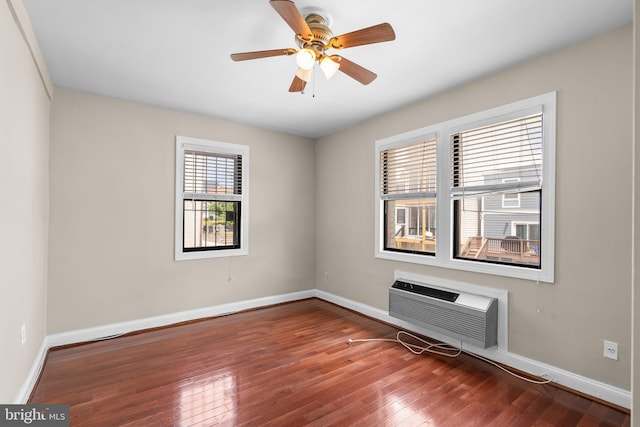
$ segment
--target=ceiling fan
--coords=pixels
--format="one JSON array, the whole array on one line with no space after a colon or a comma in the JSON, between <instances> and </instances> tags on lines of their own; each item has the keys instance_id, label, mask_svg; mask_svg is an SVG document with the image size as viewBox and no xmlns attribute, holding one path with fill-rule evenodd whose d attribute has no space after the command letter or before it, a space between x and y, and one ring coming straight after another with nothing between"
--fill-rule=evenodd
<instances>
[{"instance_id":1,"label":"ceiling fan","mask_svg":"<svg viewBox=\"0 0 640 427\"><path fill-rule=\"evenodd\" d=\"M394 40L396 35L390 24L384 23L365 28L338 36L334 36L330 28L330 18L326 12L320 9L310 9L304 18L291 0L269 0L271 5L296 34L296 43L300 49L288 48L239 53L231 54L231 60L240 61L277 56L287 56L295 54L298 68L288 92L302 92L310 79L314 65L318 62L327 79L333 76L338 70L365 85L371 83L378 75L339 55L329 55L326 50L333 49L341 49Z\"/></svg>"}]
</instances>

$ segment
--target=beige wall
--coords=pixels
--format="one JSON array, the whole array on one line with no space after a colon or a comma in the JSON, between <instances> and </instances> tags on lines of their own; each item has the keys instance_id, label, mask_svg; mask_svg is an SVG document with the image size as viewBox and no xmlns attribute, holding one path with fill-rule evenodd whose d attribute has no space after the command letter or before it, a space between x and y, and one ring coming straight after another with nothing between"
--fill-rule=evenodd
<instances>
[{"instance_id":1,"label":"beige wall","mask_svg":"<svg viewBox=\"0 0 640 427\"><path fill-rule=\"evenodd\" d=\"M315 254L314 144L312 140L257 129L204 117L180 113L57 88L52 107L51 156L51 208L48 333L79 329L302 290L312 289ZM176 134L250 146L249 195L250 215L249 256L174 262L174 202L175 138Z\"/></svg>"},{"instance_id":2,"label":"beige wall","mask_svg":"<svg viewBox=\"0 0 640 427\"><path fill-rule=\"evenodd\" d=\"M2 197L0 206L0 402L9 403L14 402L45 336L46 320L47 245L48 223L49 98L20 29L13 17L8 3L3 1L0 5L0 193ZM27 339L25 344L21 344L21 327L26 325Z\"/></svg>"},{"instance_id":3,"label":"beige wall","mask_svg":"<svg viewBox=\"0 0 640 427\"><path fill-rule=\"evenodd\" d=\"M317 246L316 287L382 309L387 309L389 287L395 269L504 289L510 292L509 351L626 389L630 387L630 341L631 201L631 113L632 27L624 28L495 74L319 140L316 146L317 218ZM550 285L515 279L374 259L374 141L379 139L544 93L558 91L556 219L556 284ZM619 342L620 358L618 362L603 358L603 339Z\"/></svg>"}]
</instances>

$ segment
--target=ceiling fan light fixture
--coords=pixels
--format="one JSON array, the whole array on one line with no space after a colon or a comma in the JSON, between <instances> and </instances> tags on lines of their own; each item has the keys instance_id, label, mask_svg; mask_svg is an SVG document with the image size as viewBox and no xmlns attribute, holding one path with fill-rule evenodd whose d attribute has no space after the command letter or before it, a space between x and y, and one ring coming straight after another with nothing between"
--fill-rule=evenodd
<instances>
[{"instance_id":1,"label":"ceiling fan light fixture","mask_svg":"<svg viewBox=\"0 0 640 427\"><path fill-rule=\"evenodd\" d=\"M329 79L339 70L340 64L334 61L330 57L326 56L320 61L320 67L325 75L326 78Z\"/></svg>"},{"instance_id":2,"label":"ceiling fan light fixture","mask_svg":"<svg viewBox=\"0 0 640 427\"><path fill-rule=\"evenodd\" d=\"M306 84L310 80L314 66L318 62L327 79L331 78L337 70L366 86L376 79L377 75L369 70L345 58L341 55L330 55L325 52L330 49L342 49L390 41L395 40L395 32L389 23L382 23L335 36L331 29L332 18L326 10L318 8L304 8L301 13L292 0L269 0L269 3L295 34L295 43L298 49L291 48L235 53L230 55L233 61L241 61L278 56L287 56L295 54L298 68L288 92L303 92Z\"/></svg>"},{"instance_id":3,"label":"ceiling fan light fixture","mask_svg":"<svg viewBox=\"0 0 640 427\"><path fill-rule=\"evenodd\" d=\"M307 48L304 48L299 50L296 56L296 61L299 67L304 70L311 70L316 60L316 56L315 52L311 49Z\"/></svg>"},{"instance_id":4,"label":"ceiling fan light fixture","mask_svg":"<svg viewBox=\"0 0 640 427\"><path fill-rule=\"evenodd\" d=\"M307 70L300 67L299 67L296 73L296 76L305 82L309 82L310 78L311 78L312 70L310 69Z\"/></svg>"}]
</instances>

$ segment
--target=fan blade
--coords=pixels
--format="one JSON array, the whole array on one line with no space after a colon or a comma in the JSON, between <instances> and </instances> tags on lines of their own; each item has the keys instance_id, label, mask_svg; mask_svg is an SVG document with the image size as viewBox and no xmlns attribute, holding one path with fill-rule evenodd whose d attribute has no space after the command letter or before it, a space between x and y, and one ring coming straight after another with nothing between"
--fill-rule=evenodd
<instances>
[{"instance_id":1,"label":"fan blade","mask_svg":"<svg viewBox=\"0 0 640 427\"><path fill-rule=\"evenodd\" d=\"M296 72L295 76L289 89L289 92L302 92L304 89L307 83L310 79L312 74L312 69L306 70L299 67Z\"/></svg>"},{"instance_id":2,"label":"fan blade","mask_svg":"<svg viewBox=\"0 0 640 427\"><path fill-rule=\"evenodd\" d=\"M349 33L334 37L327 43L332 47L338 49L382 42L395 40L395 32L389 23L383 23L377 25L365 28Z\"/></svg>"},{"instance_id":3,"label":"fan blade","mask_svg":"<svg viewBox=\"0 0 640 427\"><path fill-rule=\"evenodd\" d=\"M270 0L270 4L292 29L297 35L306 40L312 38L312 33L307 23L298 10L293 2L289 0Z\"/></svg>"},{"instance_id":4,"label":"fan blade","mask_svg":"<svg viewBox=\"0 0 640 427\"><path fill-rule=\"evenodd\" d=\"M293 80L289 89L289 92L302 92L306 86L306 82L298 77L299 76L295 76Z\"/></svg>"},{"instance_id":5,"label":"fan blade","mask_svg":"<svg viewBox=\"0 0 640 427\"><path fill-rule=\"evenodd\" d=\"M230 55L233 61L240 61L256 59L268 57L281 56L286 56L294 54L297 52L295 49L289 48L284 49L280 49L268 50L249 52L239 53L235 53Z\"/></svg>"},{"instance_id":6,"label":"fan blade","mask_svg":"<svg viewBox=\"0 0 640 427\"><path fill-rule=\"evenodd\" d=\"M330 58L339 64L339 68L338 70L346 74L364 85L367 85L377 78L376 74L353 62L346 59L346 58L336 55L332 55Z\"/></svg>"}]
</instances>

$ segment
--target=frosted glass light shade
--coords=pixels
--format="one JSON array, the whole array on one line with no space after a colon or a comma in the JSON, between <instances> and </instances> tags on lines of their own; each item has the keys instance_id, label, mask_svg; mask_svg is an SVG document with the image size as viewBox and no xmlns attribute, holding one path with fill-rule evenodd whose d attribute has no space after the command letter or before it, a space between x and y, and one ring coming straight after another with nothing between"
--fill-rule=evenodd
<instances>
[{"instance_id":1,"label":"frosted glass light shade","mask_svg":"<svg viewBox=\"0 0 640 427\"><path fill-rule=\"evenodd\" d=\"M304 70L310 70L312 69L316 59L315 53L313 50L306 48L299 50L296 56L296 61L299 67Z\"/></svg>"},{"instance_id":2,"label":"frosted glass light shade","mask_svg":"<svg viewBox=\"0 0 640 427\"><path fill-rule=\"evenodd\" d=\"M340 64L334 61L328 57L325 57L320 63L320 67L325 75L326 78L329 79L337 72L340 66Z\"/></svg>"},{"instance_id":3,"label":"frosted glass light shade","mask_svg":"<svg viewBox=\"0 0 640 427\"><path fill-rule=\"evenodd\" d=\"M308 83L311 77L312 71L311 69L307 70L300 68L299 67L296 73L296 76L302 80Z\"/></svg>"}]
</instances>

